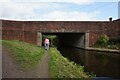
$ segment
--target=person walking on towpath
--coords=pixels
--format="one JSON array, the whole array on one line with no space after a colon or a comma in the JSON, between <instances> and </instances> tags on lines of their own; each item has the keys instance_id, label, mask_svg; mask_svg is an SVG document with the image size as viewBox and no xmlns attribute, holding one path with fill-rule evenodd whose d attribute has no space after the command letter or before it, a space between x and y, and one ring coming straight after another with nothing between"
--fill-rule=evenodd
<instances>
[{"instance_id":1,"label":"person walking on towpath","mask_svg":"<svg viewBox=\"0 0 120 80\"><path fill-rule=\"evenodd\" d=\"M49 43L50 43L48 38L45 38L44 42L45 48L47 51L49 48Z\"/></svg>"}]
</instances>

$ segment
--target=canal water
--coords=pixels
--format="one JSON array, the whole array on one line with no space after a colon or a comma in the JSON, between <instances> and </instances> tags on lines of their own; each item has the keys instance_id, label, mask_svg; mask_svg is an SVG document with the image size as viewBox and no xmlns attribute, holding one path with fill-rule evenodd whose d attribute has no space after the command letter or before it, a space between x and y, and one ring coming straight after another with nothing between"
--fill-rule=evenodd
<instances>
[{"instance_id":1,"label":"canal water","mask_svg":"<svg viewBox=\"0 0 120 80\"><path fill-rule=\"evenodd\" d=\"M112 53L101 52L93 51L87 51L83 49L74 48L70 48L70 47L68 48L58 48L58 49L62 55L66 57L70 60L76 62L76 63L81 65L85 67L85 69L87 72L91 72L95 74L96 74L97 77L108 77L114 79L120 79L120 54Z\"/></svg>"}]
</instances>

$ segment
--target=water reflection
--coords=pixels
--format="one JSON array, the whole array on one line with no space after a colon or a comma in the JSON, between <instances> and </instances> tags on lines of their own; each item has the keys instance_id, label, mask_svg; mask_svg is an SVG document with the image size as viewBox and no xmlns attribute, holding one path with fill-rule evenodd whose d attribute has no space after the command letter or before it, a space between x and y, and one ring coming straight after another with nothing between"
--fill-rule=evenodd
<instances>
[{"instance_id":1,"label":"water reflection","mask_svg":"<svg viewBox=\"0 0 120 80\"><path fill-rule=\"evenodd\" d=\"M91 51L87 51L82 49L72 48L58 48L58 49L61 53L62 55L73 61L77 63L85 66L86 70L90 72L94 72L98 77L104 77L119 78L120 80L120 54L110 53L101 52Z\"/></svg>"}]
</instances>

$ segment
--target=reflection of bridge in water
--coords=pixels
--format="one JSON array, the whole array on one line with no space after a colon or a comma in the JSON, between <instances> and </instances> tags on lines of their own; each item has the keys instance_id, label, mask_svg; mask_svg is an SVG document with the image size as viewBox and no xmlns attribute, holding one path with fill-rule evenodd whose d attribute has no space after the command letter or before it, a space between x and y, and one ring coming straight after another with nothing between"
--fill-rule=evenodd
<instances>
[{"instance_id":1,"label":"reflection of bridge in water","mask_svg":"<svg viewBox=\"0 0 120 80\"><path fill-rule=\"evenodd\" d=\"M101 34L106 34L111 38L118 38L118 35L120 35L120 31L118 26L120 22L120 19L112 21L15 21L5 20L1 20L2 28L0 28L1 31L2 29L2 39L13 40L19 40L27 42L33 44L41 46L42 42L42 34L48 35L46 34L53 35L57 35L61 45L68 45L82 48L86 48L93 45L97 40Z\"/></svg>"}]
</instances>

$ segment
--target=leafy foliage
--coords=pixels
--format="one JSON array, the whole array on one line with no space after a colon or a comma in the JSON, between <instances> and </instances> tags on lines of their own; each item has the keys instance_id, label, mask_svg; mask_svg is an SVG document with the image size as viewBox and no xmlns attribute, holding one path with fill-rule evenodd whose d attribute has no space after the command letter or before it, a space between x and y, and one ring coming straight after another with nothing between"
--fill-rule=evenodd
<instances>
[{"instance_id":1,"label":"leafy foliage","mask_svg":"<svg viewBox=\"0 0 120 80\"><path fill-rule=\"evenodd\" d=\"M109 37L105 34L104 34L100 36L97 43L100 45L105 47L106 46L107 46L109 39Z\"/></svg>"},{"instance_id":2,"label":"leafy foliage","mask_svg":"<svg viewBox=\"0 0 120 80\"><path fill-rule=\"evenodd\" d=\"M113 49L120 50L120 38L110 38L106 35L104 34L102 35L101 35L96 43L96 44L93 45L93 47L104 48L109 49Z\"/></svg>"}]
</instances>

